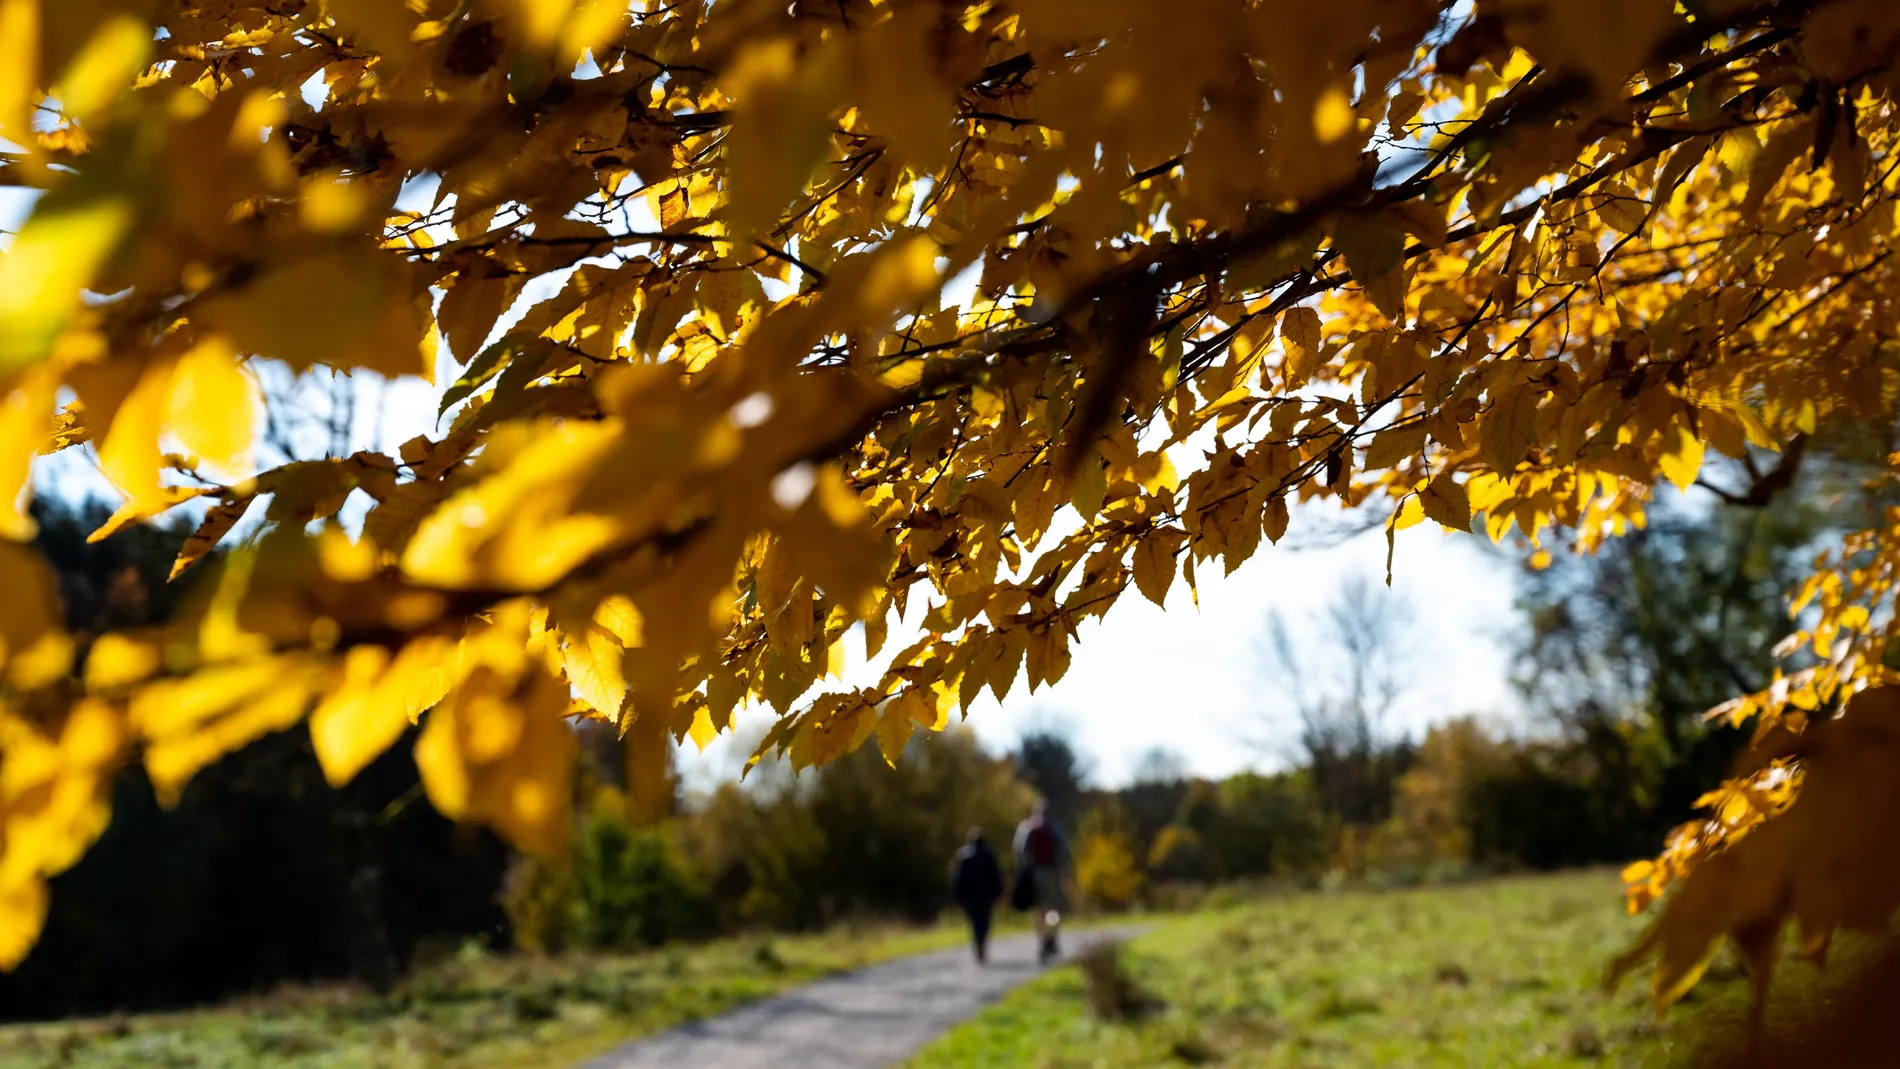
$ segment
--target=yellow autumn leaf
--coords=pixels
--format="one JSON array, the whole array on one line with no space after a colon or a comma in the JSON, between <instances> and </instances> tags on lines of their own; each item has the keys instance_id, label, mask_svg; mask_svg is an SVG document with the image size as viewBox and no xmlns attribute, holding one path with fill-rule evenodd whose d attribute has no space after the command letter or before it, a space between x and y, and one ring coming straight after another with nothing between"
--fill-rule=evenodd
<instances>
[{"instance_id":1,"label":"yellow autumn leaf","mask_svg":"<svg viewBox=\"0 0 1900 1069\"><path fill-rule=\"evenodd\" d=\"M919 722L914 706L933 706L928 697L914 688L888 701L877 715L875 731L881 753L888 765L895 767Z\"/></svg>"},{"instance_id":2,"label":"yellow autumn leaf","mask_svg":"<svg viewBox=\"0 0 1900 1069\"><path fill-rule=\"evenodd\" d=\"M621 666L624 650L611 634L599 627L589 626L579 632L566 635L562 645L562 662L567 680L578 698L614 722L619 720L627 689Z\"/></svg>"},{"instance_id":3,"label":"yellow autumn leaf","mask_svg":"<svg viewBox=\"0 0 1900 1069\"><path fill-rule=\"evenodd\" d=\"M100 469L128 499L127 506L148 516L176 502L160 482L164 459L159 439L167 424L173 371L171 361L163 361L147 368L121 403L99 448Z\"/></svg>"},{"instance_id":4,"label":"yellow autumn leaf","mask_svg":"<svg viewBox=\"0 0 1900 1069\"><path fill-rule=\"evenodd\" d=\"M1176 547L1170 540L1151 535L1137 544L1133 560L1133 575L1140 592L1156 605L1165 607L1165 598L1176 572L1175 553Z\"/></svg>"},{"instance_id":5,"label":"yellow autumn leaf","mask_svg":"<svg viewBox=\"0 0 1900 1069\"><path fill-rule=\"evenodd\" d=\"M718 728L713 722L710 710L703 705L695 710L694 720L687 733L701 753L717 738Z\"/></svg>"},{"instance_id":6,"label":"yellow autumn leaf","mask_svg":"<svg viewBox=\"0 0 1900 1069\"><path fill-rule=\"evenodd\" d=\"M1391 530L1404 530L1421 522L1426 516L1421 496L1414 494L1406 497L1395 511L1390 522Z\"/></svg>"},{"instance_id":7,"label":"yellow autumn leaf","mask_svg":"<svg viewBox=\"0 0 1900 1069\"><path fill-rule=\"evenodd\" d=\"M593 622L607 632L624 648L638 647L643 644L644 621L633 601L621 593L605 597L594 610Z\"/></svg>"},{"instance_id":8,"label":"yellow autumn leaf","mask_svg":"<svg viewBox=\"0 0 1900 1069\"><path fill-rule=\"evenodd\" d=\"M1704 456L1704 444L1685 426L1678 425L1673 430L1672 438L1660 459L1659 466L1663 475L1681 491L1686 491L1695 483L1700 471Z\"/></svg>"},{"instance_id":9,"label":"yellow autumn leaf","mask_svg":"<svg viewBox=\"0 0 1900 1069\"><path fill-rule=\"evenodd\" d=\"M54 684L69 676L76 648L71 637L61 630L49 630L24 647L8 651L5 680L18 692L31 692Z\"/></svg>"},{"instance_id":10,"label":"yellow autumn leaf","mask_svg":"<svg viewBox=\"0 0 1900 1069\"><path fill-rule=\"evenodd\" d=\"M448 499L418 526L403 555L403 571L420 582L460 588L484 582L503 583L518 589L535 589L560 575L613 538L619 525L606 518L568 513L579 475L616 442L618 428L610 423L565 423L557 426L512 428L508 437L495 436L484 459L492 473Z\"/></svg>"},{"instance_id":11,"label":"yellow autumn leaf","mask_svg":"<svg viewBox=\"0 0 1900 1069\"><path fill-rule=\"evenodd\" d=\"M5 836L0 839L0 941L0 969L17 967L35 941L48 913L46 880L69 868L103 832L110 816L110 784L124 751L125 731L120 715L104 703L81 698L56 728L31 723L0 703L0 818L4 818Z\"/></svg>"},{"instance_id":12,"label":"yellow autumn leaf","mask_svg":"<svg viewBox=\"0 0 1900 1069\"><path fill-rule=\"evenodd\" d=\"M913 303L935 288L939 279L935 263L940 249L928 236L917 235L875 254L868 271L858 290L860 305L868 315L880 317Z\"/></svg>"},{"instance_id":13,"label":"yellow autumn leaf","mask_svg":"<svg viewBox=\"0 0 1900 1069\"><path fill-rule=\"evenodd\" d=\"M1435 477L1420 491L1419 498L1424 514L1449 529L1463 531L1471 527L1471 507L1465 486L1457 482L1448 472Z\"/></svg>"},{"instance_id":14,"label":"yellow autumn leaf","mask_svg":"<svg viewBox=\"0 0 1900 1069\"><path fill-rule=\"evenodd\" d=\"M1304 385L1320 367L1320 339L1321 325L1317 311L1309 307L1300 306L1287 310L1280 321L1280 333L1284 354L1283 372L1289 389Z\"/></svg>"},{"instance_id":15,"label":"yellow autumn leaf","mask_svg":"<svg viewBox=\"0 0 1900 1069\"><path fill-rule=\"evenodd\" d=\"M11 970L24 960L35 944L44 925L49 906L49 896L44 880L33 878L0 883L0 968Z\"/></svg>"}]
</instances>

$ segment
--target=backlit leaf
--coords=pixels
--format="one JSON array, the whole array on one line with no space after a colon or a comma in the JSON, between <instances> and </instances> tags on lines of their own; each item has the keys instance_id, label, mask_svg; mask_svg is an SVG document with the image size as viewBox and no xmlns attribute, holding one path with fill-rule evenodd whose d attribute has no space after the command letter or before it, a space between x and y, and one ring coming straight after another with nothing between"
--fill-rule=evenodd
<instances>
[{"instance_id":1,"label":"backlit leaf","mask_svg":"<svg viewBox=\"0 0 1900 1069\"><path fill-rule=\"evenodd\" d=\"M255 381L239 366L235 352L221 339L213 339L198 345L181 357L173 372L168 410L168 425L185 447L217 470L230 475L242 474L248 465L253 442L256 409L261 400Z\"/></svg>"},{"instance_id":2,"label":"backlit leaf","mask_svg":"<svg viewBox=\"0 0 1900 1069\"><path fill-rule=\"evenodd\" d=\"M1420 493L1419 498L1425 515L1449 529L1461 531L1469 530L1471 522L1471 509L1465 486L1454 480L1450 474L1442 474L1433 478Z\"/></svg>"},{"instance_id":3,"label":"backlit leaf","mask_svg":"<svg viewBox=\"0 0 1900 1069\"><path fill-rule=\"evenodd\" d=\"M1704 456L1704 445L1687 427L1679 426L1674 429L1673 440L1664 451L1659 463L1660 469L1664 476L1680 490L1685 491L1694 484L1699 474Z\"/></svg>"}]
</instances>

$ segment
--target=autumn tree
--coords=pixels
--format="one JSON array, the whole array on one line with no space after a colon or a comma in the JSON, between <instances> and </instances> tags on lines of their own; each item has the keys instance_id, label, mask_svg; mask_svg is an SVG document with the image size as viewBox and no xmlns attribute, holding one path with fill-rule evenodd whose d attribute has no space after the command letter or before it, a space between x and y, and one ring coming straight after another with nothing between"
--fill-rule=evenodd
<instances>
[{"instance_id":1,"label":"autumn tree","mask_svg":"<svg viewBox=\"0 0 1900 1069\"><path fill-rule=\"evenodd\" d=\"M44 191L0 260L0 636L0 963L20 960L42 923L46 883L102 831L112 771L138 759L166 798L224 751L304 722L328 779L345 783L420 720L414 756L433 805L538 852L562 850L577 716L614 723L635 769L657 767L671 737L711 738L750 700L781 714L763 746L803 768L875 739L887 756L977 697L1061 678L1078 624L1133 591L1155 600L1284 536L1296 504L1322 499L1380 518L1389 534L1422 522L1587 551L1640 523L1656 483L1692 484L1708 447L1736 458L1845 421L1893 422L1895 13L1888 0L1177 0L680 0L65 0L0 6L0 181ZM1900 523L1887 515L1815 568L1796 601L1819 612L1797 635L1816 659L1721 713L1791 737L1637 878L1643 896L1684 875L1703 912L1664 911L1659 994L1679 991L1726 927L1762 946L1792 908L1814 940L1891 907L1900 881L1858 837L1900 806L1867 784L1900 757L1900 738L1879 714ZM98 538L197 498L210 510L176 566L187 570L254 509L264 521L164 626L75 638L61 623L21 499L34 454L84 442L125 498ZM257 470L260 367L429 375L442 368L440 436ZM860 689L825 683L854 627L888 669ZM892 617L910 607L922 634L884 651ZM333 522L352 496L370 503L361 525ZM949 277L975 285L946 306Z\"/></svg>"}]
</instances>

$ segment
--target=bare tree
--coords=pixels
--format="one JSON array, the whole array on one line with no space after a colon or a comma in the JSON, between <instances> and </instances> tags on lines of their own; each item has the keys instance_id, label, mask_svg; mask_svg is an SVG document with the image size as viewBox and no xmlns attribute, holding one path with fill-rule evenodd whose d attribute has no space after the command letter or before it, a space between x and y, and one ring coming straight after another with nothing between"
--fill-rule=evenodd
<instances>
[{"instance_id":1,"label":"bare tree","mask_svg":"<svg viewBox=\"0 0 1900 1069\"><path fill-rule=\"evenodd\" d=\"M1263 667L1280 696L1291 705L1299 723L1298 743L1322 803L1330 812L1348 823L1372 823L1384 818L1389 809L1391 780L1403 755L1386 722L1404 692L1411 667L1409 632L1414 617L1409 603L1362 574L1346 580L1333 602L1314 618L1299 639L1278 610L1269 615L1262 653Z\"/></svg>"}]
</instances>

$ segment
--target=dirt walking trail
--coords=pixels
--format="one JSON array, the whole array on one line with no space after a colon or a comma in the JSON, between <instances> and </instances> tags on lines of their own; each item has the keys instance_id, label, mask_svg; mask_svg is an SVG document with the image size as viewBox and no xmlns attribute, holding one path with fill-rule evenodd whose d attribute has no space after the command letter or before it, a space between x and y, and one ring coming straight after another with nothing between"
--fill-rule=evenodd
<instances>
[{"instance_id":1,"label":"dirt walking trail","mask_svg":"<svg viewBox=\"0 0 1900 1069\"><path fill-rule=\"evenodd\" d=\"M989 965L977 967L966 948L917 955L824 979L784 994L747 1005L728 1013L635 1041L583 1065L580 1069L887 1069L903 1062L939 1035L1044 970L1036 964L1033 935L1002 938L992 942ZM1135 931L1118 929L1067 933L1064 950L1072 954L1094 940L1132 936Z\"/></svg>"}]
</instances>

